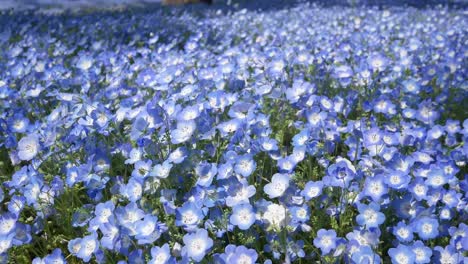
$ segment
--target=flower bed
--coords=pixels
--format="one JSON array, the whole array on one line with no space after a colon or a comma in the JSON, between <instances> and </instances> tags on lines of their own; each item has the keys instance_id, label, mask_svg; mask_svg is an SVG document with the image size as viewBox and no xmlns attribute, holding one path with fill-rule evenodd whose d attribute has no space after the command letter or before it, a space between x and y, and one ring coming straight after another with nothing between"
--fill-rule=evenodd
<instances>
[{"instance_id":1,"label":"flower bed","mask_svg":"<svg viewBox=\"0 0 468 264\"><path fill-rule=\"evenodd\" d=\"M468 105L466 12L461 9L425 8L324 7L302 4L284 9L220 11L215 8L160 8L148 11L47 15L28 13L11 13L2 15L3 29L0 38L0 203L0 262L21 263L193 263L466 263L468 247L467 162Z\"/></svg>"}]
</instances>

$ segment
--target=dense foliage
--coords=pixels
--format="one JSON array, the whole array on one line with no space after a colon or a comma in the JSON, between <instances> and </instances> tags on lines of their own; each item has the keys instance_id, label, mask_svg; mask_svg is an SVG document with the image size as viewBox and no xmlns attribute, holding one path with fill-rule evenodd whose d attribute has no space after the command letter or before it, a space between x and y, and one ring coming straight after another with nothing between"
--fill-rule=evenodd
<instances>
[{"instance_id":1,"label":"dense foliage","mask_svg":"<svg viewBox=\"0 0 468 264\"><path fill-rule=\"evenodd\" d=\"M214 8L163 8L147 11L42 15L29 12L3 14L0 30L0 263L37 263L240 263L466 263L468 259L468 194L467 163L468 113L468 60L466 11L461 9L425 8L322 7L306 4L288 9L219 11Z\"/></svg>"}]
</instances>

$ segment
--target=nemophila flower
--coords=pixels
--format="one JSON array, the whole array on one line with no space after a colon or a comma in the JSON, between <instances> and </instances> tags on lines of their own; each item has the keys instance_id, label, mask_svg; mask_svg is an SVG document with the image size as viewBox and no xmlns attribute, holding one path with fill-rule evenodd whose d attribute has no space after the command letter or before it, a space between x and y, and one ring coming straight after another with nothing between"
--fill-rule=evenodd
<instances>
[{"instance_id":1,"label":"nemophila flower","mask_svg":"<svg viewBox=\"0 0 468 264\"><path fill-rule=\"evenodd\" d=\"M52 253L44 257L43 259L39 258L35 258L32 263L35 264L63 264L68 262L66 260L62 253L61 249L57 248L53 250Z\"/></svg>"},{"instance_id":2,"label":"nemophila flower","mask_svg":"<svg viewBox=\"0 0 468 264\"><path fill-rule=\"evenodd\" d=\"M231 216L230 217L230 222L231 224L239 227L239 229L244 230L248 230L253 224L256 220L256 216L253 208L250 204L246 203L242 204L240 204L233 207L233 211Z\"/></svg>"},{"instance_id":3,"label":"nemophila flower","mask_svg":"<svg viewBox=\"0 0 468 264\"><path fill-rule=\"evenodd\" d=\"M112 250L115 246L119 238L120 229L118 227L113 219L111 217L110 221L99 225L99 229L102 233L103 235L101 239L100 238L100 243L102 247Z\"/></svg>"},{"instance_id":4,"label":"nemophila flower","mask_svg":"<svg viewBox=\"0 0 468 264\"><path fill-rule=\"evenodd\" d=\"M180 147L176 149L169 154L166 164L169 163L178 164L184 161L188 154L188 150L184 147ZM164 163L163 164L164 166Z\"/></svg>"},{"instance_id":5,"label":"nemophila flower","mask_svg":"<svg viewBox=\"0 0 468 264\"><path fill-rule=\"evenodd\" d=\"M176 214L176 222L175 222L177 226L181 226L189 230L192 230L197 227L199 223L203 220L204 216L202 209L192 202L185 202L182 207L178 208L177 207Z\"/></svg>"},{"instance_id":6,"label":"nemophila flower","mask_svg":"<svg viewBox=\"0 0 468 264\"><path fill-rule=\"evenodd\" d=\"M0 216L0 236L7 236L12 233L14 233L18 218L17 220L17 218L15 214L8 212L1 215Z\"/></svg>"},{"instance_id":7,"label":"nemophila flower","mask_svg":"<svg viewBox=\"0 0 468 264\"><path fill-rule=\"evenodd\" d=\"M235 118L225 122L220 123L217 127L223 137L227 136L227 135L235 132L241 128L242 123L240 119Z\"/></svg>"},{"instance_id":8,"label":"nemophila flower","mask_svg":"<svg viewBox=\"0 0 468 264\"><path fill-rule=\"evenodd\" d=\"M212 248L213 244L213 240L208 236L208 232L204 229L198 229L195 233L187 234L183 237L184 246L182 250L184 255L185 255L195 262L199 262L202 261L206 254Z\"/></svg>"},{"instance_id":9,"label":"nemophila flower","mask_svg":"<svg viewBox=\"0 0 468 264\"><path fill-rule=\"evenodd\" d=\"M140 72L135 80L135 81L139 86L148 87L155 86L157 83L157 77L155 71L151 68L146 68Z\"/></svg>"},{"instance_id":10,"label":"nemophila flower","mask_svg":"<svg viewBox=\"0 0 468 264\"><path fill-rule=\"evenodd\" d=\"M387 65L389 64L389 60L385 57L379 53L374 53L368 57L367 62L369 66L372 70L380 72L386 69Z\"/></svg>"},{"instance_id":11,"label":"nemophila flower","mask_svg":"<svg viewBox=\"0 0 468 264\"><path fill-rule=\"evenodd\" d=\"M1 236L0 237L0 254L8 253L6 252L12 247L13 243L13 239L15 235L14 233L10 233L12 234Z\"/></svg>"},{"instance_id":12,"label":"nemophila flower","mask_svg":"<svg viewBox=\"0 0 468 264\"><path fill-rule=\"evenodd\" d=\"M326 119L328 115L327 112L322 111L321 112L319 107L312 107L310 110L306 111L306 116L307 120L311 127L317 127L323 124L323 123Z\"/></svg>"},{"instance_id":13,"label":"nemophila flower","mask_svg":"<svg viewBox=\"0 0 468 264\"><path fill-rule=\"evenodd\" d=\"M442 136L443 136L445 132L443 127L439 125L436 125L431 128L431 129L427 131L427 138L433 140L438 139Z\"/></svg>"},{"instance_id":14,"label":"nemophila flower","mask_svg":"<svg viewBox=\"0 0 468 264\"><path fill-rule=\"evenodd\" d=\"M379 264L382 262L381 257L375 252L374 252L370 246L362 246L364 247L360 247L357 249L358 250L353 252L351 258L353 262L354 263L358 264L358 263Z\"/></svg>"},{"instance_id":15,"label":"nemophila flower","mask_svg":"<svg viewBox=\"0 0 468 264\"><path fill-rule=\"evenodd\" d=\"M292 87L290 88L285 89L286 99L291 103L296 103L301 97L304 93L309 92L313 92L315 87L311 83L305 82L301 80L294 80Z\"/></svg>"},{"instance_id":16,"label":"nemophila flower","mask_svg":"<svg viewBox=\"0 0 468 264\"><path fill-rule=\"evenodd\" d=\"M432 263L442 264L445 263L461 263L463 259L464 262L466 260L465 259L462 253L458 251L450 245L448 245L444 248L440 246L438 246L434 247L433 255L432 259Z\"/></svg>"},{"instance_id":17,"label":"nemophila flower","mask_svg":"<svg viewBox=\"0 0 468 264\"><path fill-rule=\"evenodd\" d=\"M323 183L320 181L310 181L308 182L307 182L304 188L301 192L301 195L304 196L306 201L308 201L319 196L322 192L323 187Z\"/></svg>"},{"instance_id":18,"label":"nemophila flower","mask_svg":"<svg viewBox=\"0 0 468 264\"><path fill-rule=\"evenodd\" d=\"M94 210L94 213L95 217L91 220L89 225L90 227L95 226L97 227L102 224L109 222L110 219L113 215L115 207L115 204L111 200L106 202L97 204Z\"/></svg>"},{"instance_id":19,"label":"nemophila flower","mask_svg":"<svg viewBox=\"0 0 468 264\"><path fill-rule=\"evenodd\" d=\"M121 186L121 187L120 191L123 196L130 200L130 202L136 202L141 199L143 193L143 189L142 180L137 178L131 177L128 183L128 184Z\"/></svg>"},{"instance_id":20,"label":"nemophila flower","mask_svg":"<svg viewBox=\"0 0 468 264\"><path fill-rule=\"evenodd\" d=\"M454 213L453 212L450 208L446 207L444 208L442 208L439 213L439 218L442 220L449 220L453 218L454 217Z\"/></svg>"},{"instance_id":21,"label":"nemophila flower","mask_svg":"<svg viewBox=\"0 0 468 264\"><path fill-rule=\"evenodd\" d=\"M183 109L178 113L177 118L178 120L185 121L193 120L199 116L200 115L199 106L197 105L193 105L195 106L188 106Z\"/></svg>"},{"instance_id":22,"label":"nemophila flower","mask_svg":"<svg viewBox=\"0 0 468 264\"><path fill-rule=\"evenodd\" d=\"M40 145L38 137L36 135L32 134L22 138L21 139L18 143L18 152L17 152L19 159L28 161L34 158L38 153L40 149Z\"/></svg>"},{"instance_id":23,"label":"nemophila flower","mask_svg":"<svg viewBox=\"0 0 468 264\"><path fill-rule=\"evenodd\" d=\"M158 218L155 216L150 215L146 215L143 220L139 221L136 226L136 233L135 237L137 240L139 245L140 244L150 244L157 240L161 235L161 234L167 230L167 227L163 224L159 222L158 223Z\"/></svg>"},{"instance_id":24,"label":"nemophila flower","mask_svg":"<svg viewBox=\"0 0 468 264\"><path fill-rule=\"evenodd\" d=\"M374 102L374 108L373 108L375 113L381 113L385 114L392 115L396 114L396 106L388 99L384 98L380 98Z\"/></svg>"},{"instance_id":25,"label":"nemophila flower","mask_svg":"<svg viewBox=\"0 0 468 264\"><path fill-rule=\"evenodd\" d=\"M430 263L432 254L432 250L428 247L421 241L416 241L412 244L411 249L415 255L415 263L420 264Z\"/></svg>"},{"instance_id":26,"label":"nemophila flower","mask_svg":"<svg viewBox=\"0 0 468 264\"><path fill-rule=\"evenodd\" d=\"M305 129L303 130L297 134L293 136L292 141L292 145L295 146L301 146L305 145L310 138L310 131L307 129Z\"/></svg>"},{"instance_id":27,"label":"nemophila flower","mask_svg":"<svg viewBox=\"0 0 468 264\"><path fill-rule=\"evenodd\" d=\"M399 247L394 248L390 248L388 252L389 256L391 257L392 263L399 264L406 264L415 263L415 258L416 258L415 254L412 250L411 247L401 244L397 246Z\"/></svg>"},{"instance_id":28,"label":"nemophila flower","mask_svg":"<svg viewBox=\"0 0 468 264\"><path fill-rule=\"evenodd\" d=\"M252 185L248 185L247 181L245 179L237 183L234 183L229 186L227 191L228 197L226 197L226 205L230 207L232 207L239 204L245 203L249 203L249 198L253 196L256 192L256 188Z\"/></svg>"},{"instance_id":29,"label":"nemophila flower","mask_svg":"<svg viewBox=\"0 0 468 264\"><path fill-rule=\"evenodd\" d=\"M409 190L413 195L414 199L418 200L416 201L420 201L427 198L426 197L429 188L424 181L425 180L421 177L416 177L409 186Z\"/></svg>"},{"instance_id":30,"label":"nemophila flower","mask_svg":"<svg viewBox=\"0 0 468 264\"><path fill-rule=\"evenodd\" d=\"M420 121L426 124L431 124L438 119L440 115L438 111L435 108L430 101L423 101L418 107L416 118Z\"/></svg>"},{"instance_id":31,"label":"nemophila flower","mask_svg":"<svg viewBox=\"0 0 468 264\"><path fill-rule=\"evenodd\" d=\"M346 65L341 65L343 66L338 66L334 68L334 72L333 73L334 77L338 79L339 80L341 85L346 86L350 84L354 73L351 67Z\"/></svg>"},{"instance_id":32,"label":"nemophila flower","mask_svg":"<svg viewBox=\"0 0 468 264\"><path fill-rule=\"evenodd\" d=\"M256 163L252 156L248 154L244 155L243 155L236 158L236 162L234 167L234 171L244 177L248 177L249 176L255 171L256 167Z\"/></svg>"},{"instance_id":33,"label":"nemophila flower","mask_svg":"<svg viewBox=\"0 0 468 264\"><path fill-rule=\"evenodd\" d=\"M76 63L76 67L81 70L86 71L90 69L93 66L94 60L91 56L87 55L81 55Z\"/></svg>"},{"instance_id":34,"label":"nemophila flower","mask_svg":"<svg viewBox=\"0 0 468 264\"><path fill-rule=\"evenodd\" d=\"M82 238L71 240L68 244L69 251L77 257L81 259L85 262L89 262L93 256L99 249L99 242L97 239L97 235L96 233L92 233L91 235L86 236Z\"/></svg>"},{"instance_id":35,"label":"nemophila flower","mask_svg":"<svg viewBox=\"0 0 468 264\"><path fill-rule=\"evenodd\" d=\"M405 81L402 83L403 87L403 91L407 93L414 94L418 94L420 91L420 86L419 82L413 79L412 79Z\"/></svg>"},{"instance_id":36,"label":"nemophila flower","mask_svg":"<svg viewBox=\"0 0 468 264\"><path fill-rule=\"evenodd\" d=\"M372 148L370 147L378 148L375 146L377 146L381 145L383 136L382 132L377 128L372 128L368 130L363 132L364 139L364 143L367 148Z\"/></svg>"},{"instance_id":37,"label":"nemophila flower","mask_svg":"<svg viewBox=\"0 0 468 264\"><path fill-rule=\"evenodd\" d=\"M9 119L8 120L8 125L11 131L17 133L25 133L30 123L28 118L24 117L24 115L20 113L18 113L14 115Z\"/></svg>"},{"instance_id":38,"label":"nemophila flower","mask_svg":"<svg viewBox=\"0 0 468 264\"><path fill-rule=\"evenodd\" d=\"M420 238L424 240L433 239L439 236L439 223L436 219L429 217L424 216L418 219L412 223L413 228Z\"/></svg>"},{"instance_id":39,"label":"nemophila flower","mask_svg":"<svg viewBox=\"0 0 468 264\"><path fill-rule=\"evenodd\" d=\"M447 183L447 177L441 169L433 169L428 173L427 178L425 182L428 186L435 188L439 188L443 186L443 185Z\"/></svg>"},{"instance_id":40,"label":"nemophila flower","mask_svg":"<svg viewBox=\"0 0 468 264\"><path fill-rule=\"evenodd\" d=\"M329 98L325 96L321 96L319 102L322 109L327 111L331 111L333 109L334 105L333 101Z\"/></svg>"},{"instance_id":41,"label":"nemophila flower","mask_svg":"<svg viewBox=\"0 0 468 264\"><path fill-rule=\"evenodd\" d=\"M177 128L171 131L170 134L171 138L171 142L174 144L179 144L188 141L192 136L196 129L196 125L195 121L191 120L187 121L178 121L177 124Z\"/></svg>"},{"instance_id":42,"label":"nemophila flower","mask_svg":"<svg viewBox=\"0 0 468 264\"><path fill-rule=\"evenodd\" d=\"M173 164L166 160L161 164L157 164L153 167L149 173L150 176L158 177L163 179L168 177L173 166Z\"/></svg>"},{"instance_id":43,"label":"nemophila flower","mask_svg":"<svg viewBox=\"0 0 468 264\"><path fill-rule=\"evenodd\" d=\"M306 206L294 206L290 208L291 220L291 225L295 228L296 228L300 225L302 231L306 231L304 232L310 231L311 228L305 223L309 221L310 217L310 212L308 207Z\"/></svg>"},{"instance_id":44,"label":"nemophila flower","mask_svg":"<svg viewBox=\"0 0 468 264\"><path fill-rule=\"evenodd\" d=\"M364 226L367 228L377 228L384 222L386 218L384 214L380 212L380 205L374 202L372 202L368 205L362 204L358 204L358 207L359 215L356 216L356 221L359 225Z\"/></svg>"},{"instance_id":45,"label":"nemophila flower","mask_svg":"<svg viewBox=\"0 0 468 264\"><path fill-rule=\"evenodd\" d=\"M136 231L136 225L138 221L142 219L145 215L143 211L144 210L139 209L137 204L133 202L130 203L124 207L120 206L115 209L115 214L118 221L122 226L122 227L126 228L130 235L135 235Z\"/></svg>"},{"instance_id":46,"label":"nemophila flower","mask_svg":"<svg viewBox=\"0 0 468 264\"><path fill-rule=\"evenodd\" d=\"M277 173L272 176L272 179L270 183L269 183L264 186L264 191L271 199L279 197L283 195L286 190L289 186L290 176L286 174L283 174Z\"/></svg>"},{"instance_id":47,"label":"nemophila flower","mask_svg":"<svg viewBox=\"0 0 468 264\"><path fill-rule=\"evenodd\" d=\"M134 169L132 172L131 176L138 179L142 180L147 177L150 173L152 166L152 161L150 160L145 161L141 160L138 161L134 163Z\"/></svg>"},{"instance_id":48,"label":"nemophila flower","mask_svg":"<svg viewBox=\"0 0 468 264\"><path fill-rule=\"evenodd\" d=\"M220 255L220 257L224 262L222 263L231 264L252 264L256 263L258 256L257 252L253 249L249 249L244 246L237 246L230 244L225 248L225 252Z\"/></svg>"},{"instance_id":49,"label":"nemophila flower","mask_svg":"<svg viewBox=\"0 0 468 264\"><path fill-rule=\"evenodd\" d=\"M127 160L125 160L125 164L132 164L136 163L136 162L141 160L143 153L143 151L139 148L135 148L130 151L130 152Z\"/></svg>"},{"instance_id":50,"label":"nemophila flower","mask_svg":"<svg viewBox=\"0 0 468 264\"><path fill-rule=\"evenodd\" d=\"M199 177L197 181L197 184L201 186L208 187L210 186L212 182L214 177L217 173L217 167L214 163L202 162L194 169L196 173Z\"/></svg>"},{"instance_id":51,"label":"nemophila flower","mask_svg":"<svg viewBox=\"0 0 468 264\"><path fill-rule=\"evenodd\" d=\"M296 164L304 160L306 156L307 151L307 147L305 146L296 146L298 147L294 147L293 151L289 157L289 158L292 162Z\"/></svg>"},{"instance_id":52,"label":"nemophila flower","mask_svg":"<svg viewBox=\"0 0 468 264\"><path fill-rule=\"evenodd\" d=\"M356 175L356 170L353 164L348 160L342 157L338 157L334 164L330 165L327 170L328 175L323 181L327 180L328 185L340 187L344 188L348 186L350 182Z\"/></svg>"},{"instance_id":53,"label":"nemophila flower","mask_svg":"<svg viewBox=\"0 0 468 264\"><path fill-rule=\"evenodd\" d=\"M401 221L396 225L398 226L393 227L393 231L392 232L393 234L399 241L404 242L409 242L413 240L413 230L411 226L405 225L407 224Z\"/></svg>"},{"instance_id":54,"label":"nemophila flower","mask_svg":"<svg viewBox=\"0 0 468 264\"><path fill-rule=\"evenodd\" d=\"M320 248L322 255L328 255L332 250L336 249L337 241L337 235L334 229L329 230L323 229L319 229L321 230L318 230L316 238L314 238L313 243L317 248Z\"/></svg>"},{"instance_id":55,"label":"nemophila flower","mask_svg":"<svg viewBox=\"0 0 468 264\"><path fill-rule=\"evenodd\" d=\"M371 197L372 201L377 202L385 195L387 194L388 190L387 186L385 182L385 176L381 174L380 174L373 177L366 177L365 181L362 194Z\"/></svg>"},{"instance_id":56,"label":"nemophila flower","mask_svg":"<svg viewBox=\"0 0 468 264\"><path fill-rule=\"evenodd\" d=\"M284 173L289 173L293 171L297 163L291 156L286 156L288 157L282 158L277 161L279 170Z\"/></svg>"},{"instance_id":57,"label":"nemophila flower","mask_svg":"<svg viewBox=\"0 0 468 264\"><path fill-rule=\"evenodd\" d=\"M279 204L272 203L268 205L267 205L264 211L262 216L262 220L271 228L276 230L285 226L289 223L290 218L288 209L283 205Z\"/></svg>"},{"instance_id":58,"label":"nemophila flower","mask_svg":"<svg viewBox=\"0 0 468 264\"><path fill-rule=\"evenodd\" d=\"M151 264L166 264L175 262L171 254L169 244L165 243L164 245L160 247L156 246L152 248L151 249L151 258L148 263Z\"/></svg>"},{"instance_id":59,"label":"nemophila flower","mask_svg":"<svg viewBox=\"0 0 468 264\"><path fill-rule=\"evenodd\" d=\"M408 174L398 171L388 171L383 177L387 186L393 189L399 190L407 188L409 183L410 183L411 179Z\"/></svg>"}]
</instances>

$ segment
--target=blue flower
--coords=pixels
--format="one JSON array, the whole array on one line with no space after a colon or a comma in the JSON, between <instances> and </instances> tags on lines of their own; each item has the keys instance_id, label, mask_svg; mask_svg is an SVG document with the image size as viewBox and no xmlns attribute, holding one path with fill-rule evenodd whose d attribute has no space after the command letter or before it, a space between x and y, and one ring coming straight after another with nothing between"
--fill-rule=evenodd
<instances>
[{"instance_id":1,"label":"blue flower","mask_svg":"<svg viewBox=\"0 0 468 264\"><path fill-rule=\"evenodd\" d=\"M244 177L248 177L249 176L255 171L256 167L256 163L252 157L251 155L245 154L247 155L240 156L236 158L236 164L234 168L234 171Z\"/></svg>"},{"instance_id":2,"label":"blue flower","mask_svg":"<svg viewBox=\"0 0 468 264\"><path fill-rule=\"evenodd\" d=\"M396 225L398 226L393 227L393 235L395 235L399 241L404 242L409 242L413 240L413 231L411 227L411 226L406 225L403 221L401 221Z\"/></svg>"},{"instance_id":3,"label":"blue flower","mask_svg":"<svg viewBox=\"0 0 468 264\"><path fill-rule=\"evenodd\" d=\"M13 243L13 238L15 237L15 233L9 233L11 234L7 235L0 236L0 254L4 254L5 253L12 247Z\"/></svg>"},{"instance_id":4,"label":"blue flower","mask_svg":"<svg viewBox=\"0 0 468 264\"><path fill-rule=\"evenodd\" d=\"M196 125L195 121L191 120L187 121L178 121L177 124L177 128L171 131L170 134L171 138L171 142L174 144L178 144L183 143L187 141L191 138L195 131L197 126Z\"/></svg>"},{"instance_id":5,"label":"blue flower","mask_svg":"<svg viewBox=\"0 0 468 264\"><path fill-rule=\"evenodd\" d=\"M249 203L249 198L253 196L256 192L256 188L252 185L248 185L248 182L244 179L243 178L240 182L236 180L236 182L230 182L230 184L227 191L228 197L226 197L226 205L230 207L232 207L239 204L245 203Z\"/></svg>"},{"instance_id":6,"label":"blue flower","mask_svg":"<svg viewBox=\"0 0 468 264\"><path fill-rule=\"evenodd\" d=\"M374 252L370 246L361 246L363 247L359 247L357 251L353 252L352 255L351 260L352 258L353 263L360 264L366 264L364 263L371 264L380 264L381 262L381 258L378 254Z\"/></svg>"},{"instance_id":7,"label":"blue flower","mask_svg":"<svg viewBox=\"0 0 468 264\"><path fill-rule=\"evenodd\" d=\"M268 195L270 199L276 198L282 196L286 190L289 186L290 176L286 174L281 174L277 173L272 176L272 179L270 183L269 183L264 186L264 192Z\"/></svg>"},{"instance_id":8,"label":"blue flower","mask_svg":"<svg viewBox=\"0 0 468 264\"><path fill-rule=\"evenodd\" d=\"M66 260L62 253L61 249L59 248L57 248L53 250L52 253L46 256L45 256L43 260L44 264L55 264L66 263Z\"/></svg>"},{"instance_id":9,"label":"blue flower","mask_svg":"<svg viewBox=\"0 0 468 264\"><path fill-rule=\"evenodd\" d=\"M201 162L195 169L196 173L199 177L197 181L197 184L201 186L208 187L210 186L212 182L214 177L217 173L217 168L216 164L212 163L205 162Z\"/></svg>"},{"instance_id":10,"label":"blue flower","mask_svg":"<svg viewBox=\"0 0 468 264\"><path fill-rule=\"evenodd\" d=\"M121 194L132 202L136 202L141 199L143 192L143 187L141 181L141 180L131 177L127 185L123 185L120 190Z\"/></svg>"},{"instance_id":11,"label":"blue flower","mask_svg":"<svg viewBox=\"0 0 468 264\"><path fill-rule=\"evenodd\" d=\"M24 160L28 161L34 158L38 153L40 149L40 145L38 137L35 135L28 135L28 136L21 138L21 139L18 143L18 157L22 160Z\"/></svg>"},{"instance_id":12,"label":"blue flower","mask_svg":"<svg viewBox=\"0 0 468 264\"><path fill-rule=\"evenodd\" d=\"M187 234L183 238L184 245L183 250L184 254L194 261L198 262L202 261L206 254L212 248L213 244L213 240L208 236L208 232L204 229L198 229L195 233Z\"/></svg>"},{"instance_id":13,"label":"blue flower","mask_svg":"<svg viewBox=\"0 0 468 264\"><path fill-rule=\"evenodd\" d=\"M335 67L333 74L335 78L337 78L340 82L342 86L346 86L350 84L354 73L351 67L346 65L342 65L342 66Z\"/></svg>"},{"instance_id":14,"label":"blue flower","mask_svg":"<svg viewBox=\"0 0 468 264\"><path fill-rule=\"evenodd\" d=\"M237 246L230 244L225 248L225 252L220 256L224 263L229 264L240 264L238 263L252 264L256 263L258 256L257 252L253 249L248 249L247 247L243 246Z\"/></svg>"},{"instance_id":15,"label":"blue flower","mask_svg":"<svg viewBox=\"0 0 468 264\"><path fill-rule=\"evenodd\" d=\"M171 255L170 251L169 244L165 243L163 246L159 247L158 246L151 248L151 258L148 264L164 264L173 263L174 261L173 257Z\"/></svg>"},{"instance_id":16,"label":"blue flower","mask_svg":"<svg viewBox=\"0 0 468 264\"><path fill-rule=\"evenodd\" d=\"M137 161L136 161L134 165L135 166L133 171L132 172L131 176L141 180L142 179L146 178L150 174L152 161L150 160L145 161L141 160Z\"/></svg>"},{"instance_id":17,"label":"blue flower","mask_svg":"<svg viewBox=\"0 0 468 264\"><path fill-rule=\"evenodd\" d=\"M99 242L96 237L98 237L96 233L93 233L89 235L84 237L77 240L71 240L68 245L69 245L69 249L72 248L69 252L76 254L77 257L81 259L85 262L89 262L94 254L99 250Z\"/></svg>"},{"instance_id":18,"label":"blue flower","mask_svg":"<svg viewBox=\"0 0 468 264\"><path fill-rule=\"evenodd\" d=\"M16 113L18 114L14 114L8 121L8 124L10 128L11 131L17 133L24 133L27 131L29 124L30 123L28 118L24 117L24 115L20 113Z\"/></svg>"},{"instance_id":19,"label":"blue flower","mask_svg":"<svg viewBox=\"0 0 468 264\"><path fill-rule=\"evenodd\" d=\"M412 224L413 228L420 238L424 240L433 239L439 236L439 223L436 219L429 217L422 217L418 219Z\"/></svg>"},{"instance_id":20,"label":"blue flower","mask_svg":"<svg viewBox=\"0 0 468 264\"><path fill-rule=\"evenodd\" d=\"M123 207L117 207L115 210L115 214L118 221L122 226L126 228L130 235L135 235L136 232L136 228L138 221L142 219L145 215L143 211L138 206L135 202L130 202L127 206Z\"/></svg>"},{"instance_id":21,"label":"blue flower","mask_svg":"<svg viewBox=\"0 0 468 264\"><path fill-rule=\"evenodd\" d=\"M15 228L17 223L17 217L12 213L8 213L10 212L0 215L0 236L7 236L15 232Z\"/></svg>"},{"instance_id":22,"label":"blue flower","mask_svg":"<svg viewBox=\"0 0 468 264\"><path fill-rule=\"evenodd\" d=\"M406 246L401 244L396 248L390 248L388 252L389 256L391 257L392 263L399 264L404 264L415 263L415 258L416 260L415 254L411 249L409 246Z\"/></svg>"},{"instance_id":23,"label":"blue flower","mask_svg":"<svg viewBox=\"0 0 468 264\"><path fill-rule=\"evenodd\" d=\"M411 179L408 174L403 172L397 171L389 171L384 177L386 185L389 187L397 190L406 189Z\"/></svg>"},{"instance_id":24,"label":"blue flower","mask_svg":"<svg viewBox=\"0 0 468 264\"><path fill-rule=\"evenodd\" d=\"M350 181L353 180L356 175L356 170L354 166L350 161L346 159L341 157L337 157L335 164L330 165L327 170L328 176L327 180L329 181L329 185L338 187L345 188L349 185Z\"/></svg>"},{"instance_id":25,"label":"blue flower","mask_svg":"<svg viewBox=\"0 0 468 264\"><path fill-rule=\"evenodd\" d=\"M321 229L317 231L317 236L313 241L314 246L321 249L322 255L326 255L336 248L337 242L337 236L335 230L331 229L332 230Z\"/></svg>"},{"instance_id":26,"label":"blue flower","mask_svg":"<svg viewBox=\"0 0 468 264\"><path fill-rule=\"evenodd\" d=\"M430 263L431 258L432 254L432 251L429 247L425 246L423 242L421 241L416 241L412 244L411 249L415 255L415 263L420 264Z\"/></svg>"},{"instance_id":27,"label":"blue flower","mask_svg":"<svg viewBox=\"0 0 468 264\"><path fill-rule=\"evenodd\" d=\"M243 230L247 230L253 225L256 220L256 216L252 206L247 203L243 203L245 204L240 204L233 207L233 211L231 216L230 217L230 222L231 224L239 227L239 229Z\"/></svg>"},{"instance_id":28,"label":"blue flower","mask_svg":"<svg viewBox=\"0 0 468 264\"><path fill-rule=\"evenodd\" d=\"M160 178L166 178L168 177L173 166L173 164L166 160L161 164L159 164L155 165L149 174L150 176L154 176Z\"/></svg>"},{"instance_id":29,"label":"blue flower","mask_svg":"<svg viewBox=\"0 0 468 264\"><path fill-rule=\"evenodd\" d=\"M388 190L387 186L385 183L384 176L380 174L373 177L366 177L363 190L363 194L368 196L371 197L372 201L377 202L382 198L382 196L386 195Z\"/></svg>"},{"instance_id":30,"label":"blue flower","mask_svg":"<svg viewBox=\"0 0 468 264\"><path fill-rule=\"evenodd\" d=\"M362 204L358 204L358 209L359 213L356 217L356 221L359 225L364 226L367 228L376 228L380 225L385 221L385 216L384 214L380 212L380 205L374 202L372 202L368 205Z\"/></svg>"},{"instance_id":31,"label":"blue flower","mask_svg":"<svg viewBox=\"0 0 468 264\"><path fill-rule=\"evenodd\" d=\"M157 240L161 235L161 234L167 230L167 229L164 224L161 224L156 216L148 215L146 215L143 220L139 221L136 225L136 233L135 237L138 241L138 244L150 244Z\"/></svg>"},{"instance_id":32,"label":"blue flower","mask_svg":"<svg viewBox=\"0 0 468 264\"><path fill-rule=\"evenodd\" d=\"M320 181L311 181L307 182L304 188L305 189L301 191L301 195L304 196L306 201L308 201L319 196L322 192L323 187L323 183Z\"/></svg>"},{"instance_id":33,"label":"blue flower","mask_svg":"<svg viewBox=\"0 0 468 264\"><path fill-rule=\"evenodd\" d=\"M182 207L178 208L176 211L176 224L177 226L181 226L189 230L192 230L197 227L199 223L203 220L204 217L203 212L200 207L198 207L195 203L191 202L185 202Z\"/></svg>"},{"instance_id":34,"label":"blue flower","mask_svg":"<svg viewBox=\"0 0 468 264\"><path fill-rule=\"evenodd\" d=\"M388 64L389 64L389 60L385 57L379 53L374 53L369 56L367 60L369 67L375 71L381 72L381 71L385 70Z\"/></svg>"}]
</instances>

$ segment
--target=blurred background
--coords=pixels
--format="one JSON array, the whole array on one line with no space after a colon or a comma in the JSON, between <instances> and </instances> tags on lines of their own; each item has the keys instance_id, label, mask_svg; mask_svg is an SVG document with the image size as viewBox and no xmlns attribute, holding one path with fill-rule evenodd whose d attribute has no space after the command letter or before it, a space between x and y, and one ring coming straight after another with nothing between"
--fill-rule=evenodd
<instances>
[{"instance_id":1,"label":"blurred background","mask_svg":"<svg viewBox=\"0 0 468 264\"><path fill-rule=\"evenodd\" d=\"M468 0L0 0L0 9L12 9L16 10L35 9L66 9L73 10L85 8L97 8L101 9L153 5L174 5L193 4L197 2L205 3L209 3L220 6L240 6L238 7L251 6L267 7L270 5L285 5L283 6L293 5L299 2L313 2L325 5L376 5L380 6L389 5L405 5L419 7L423 7L429 5L439 5L460 6L464 8L468 7Z\"/></svg>"}]
</instances>

